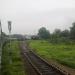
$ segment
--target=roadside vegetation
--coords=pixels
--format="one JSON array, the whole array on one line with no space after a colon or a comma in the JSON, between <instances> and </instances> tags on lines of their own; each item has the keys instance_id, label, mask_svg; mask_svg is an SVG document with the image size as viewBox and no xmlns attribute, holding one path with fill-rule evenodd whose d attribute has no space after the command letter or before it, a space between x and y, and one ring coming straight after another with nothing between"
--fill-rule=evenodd
<instances>
[{"instance_id":1,"label":"roadside vegetation","mask_svg":"<svg viewBox=\"0 0 75 75\"><path fill-rule=\"evenodd\" d=\"M49 41L43 40L33 40L29 41L30 44L29 45L37 54L44 58L48 60L52 60L50 59L55 60L58 62L68 66L72 68L75 68L75 44L73 43L69 44L63 43L57 43L53 44L55 43L50 43Z\"/></svg>"},{"instance_id":2,"label":"roadside vegetation","mask_svg":"<svg viewBox=\"0 0 75 75\"><path fill-rule=\"evenodd\" d=\"M45 27L41 27L38 31L38 35L37 33L38 37L38 41L35 37L33 40L29 41L30 44L29 44L32 49L39 55L44 58L50 60L50 59L58 61L58 62L68 66L72 68L75 68L75 22L71 24L73 25L68 29L63 30L63 31L60 29L55 29L52 34L51 32L50 34L49 29L48 31Z\"/></svg>"},{"instance_id":3,"label":"roadside vegetation","mask_svg":"<svg viewBox=\"0 0 75 75\"><path fill-rule=\"evenodd\" d=\"M3 49L2 62L2 75L26 75L24 69L23 65L23 61L22 61L19 47L19 42L17 41L12 41L11 46L9 46L9 43L6 44ZM10 52L11 52L11 53L10 54Z\"/></svg>"}]
</instances>

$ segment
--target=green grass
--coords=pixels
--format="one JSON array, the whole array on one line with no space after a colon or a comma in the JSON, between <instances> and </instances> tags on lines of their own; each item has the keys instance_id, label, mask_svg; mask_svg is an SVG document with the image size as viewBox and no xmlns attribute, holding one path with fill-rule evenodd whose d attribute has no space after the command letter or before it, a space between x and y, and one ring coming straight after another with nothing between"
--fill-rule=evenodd
<instances>
[{"instance_id":1,"label":"green grass","mask_svg":"<svg viewBox=\"0 0 75 75\"><path fill-rule=\"evenodd\" d=\"M58 61L58 62L68 66L72 68L75 68L75 44L70 45L72 44L68 45L70 44L65 45L67 44L53 44L43 40L44 41L38 40L31 40L33 41L29 41L30 45L30 46L37 54L46 59L50 60L50 59Z\"/></svg>"},{"instance_id":2,"label":"green grass","mask_svg":"<svg viewBox=\"0 0 75 75\"><path fill-rule=\"evenodd\" d=\"M19 42L17 41L12 41L11 46L11 50L9 47L9 43L7 43L3 49L2 63L3 66L2 71L2 75L26 75L24 70L23 63L21 59L21 56L19 46ZM11 64L10 62L10 58L12 62ZM11 54L8 53L12 52L11 53Z\"/></svg>"}]
</instances>

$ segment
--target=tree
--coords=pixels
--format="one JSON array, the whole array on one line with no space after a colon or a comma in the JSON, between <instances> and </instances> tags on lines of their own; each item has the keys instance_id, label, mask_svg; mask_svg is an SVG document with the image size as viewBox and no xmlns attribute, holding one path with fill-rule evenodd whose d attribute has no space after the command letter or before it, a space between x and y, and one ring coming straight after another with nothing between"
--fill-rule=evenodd
<instances>
[{"instance_id":1,"label":"tree","mask_svg":"<svg viewBox=\"0 0 75 75\"><path fill-rule=\"evenodd\" d=\"M75 21L72 25L72 27L70 27L70 33L71 39L74 39L75 41Z\"/></svg>"},{"instance_id":2,"label":"tree","mask_svg":"<svg viewBox=\"0 0 75 75\"><path fill-rule=\"evenodd\" d=\"M41 39L49 39L50 37L50 32L44 27L43 27L39 29L38 34Z\"/></svg>"},{"instance_id":3,"label":"tree","mask_svg":"<svg viewBox=\"0 0 75 75\"><path fill-rule=\"evenodd\" d=\"M61 35L61 30L59 29L55 29L55 31L53 33L54 37L59 38Z\"/></svg>"},{"instance_id":4,"label":"tree","mask_svg":"<svg viewBox=\"0 0 75 75\"><path fill-rule=\"evenodd\" d=\"M61 36L64 37L69 37L70 32L68 31L70 30L65 29L65 30L61 32Z\"/></svg>"}]
</instances>

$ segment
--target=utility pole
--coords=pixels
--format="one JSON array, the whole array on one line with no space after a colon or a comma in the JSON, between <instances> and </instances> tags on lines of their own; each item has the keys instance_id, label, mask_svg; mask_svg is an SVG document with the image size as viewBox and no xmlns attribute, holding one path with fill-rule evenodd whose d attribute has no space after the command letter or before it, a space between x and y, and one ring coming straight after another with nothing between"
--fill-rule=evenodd
<instances>
[{"instance_id":1,"label":"utility pole","mask_svg":"<svg viewBox=\"0 0 75 75\"><path fill-rule=\"evenodd\" d=\"M9 59L11 65L12 62L11 57L11 52L12 54L11 49L11 21L8 21L8 25L9 35L9 55L10 61Z\"/></svg>"},{"instance_id":2,"label":"utility pole","mask_svg":"<svg viewBox=\"0 0 75 75\"><path fill-rule=\"evenodd\" d=\"M2 31L1 20L0 23L0 73L1 75L1 71L2 65L1 67L2 60L1 62L2 58Z\"/></svg>"}]
</instances>

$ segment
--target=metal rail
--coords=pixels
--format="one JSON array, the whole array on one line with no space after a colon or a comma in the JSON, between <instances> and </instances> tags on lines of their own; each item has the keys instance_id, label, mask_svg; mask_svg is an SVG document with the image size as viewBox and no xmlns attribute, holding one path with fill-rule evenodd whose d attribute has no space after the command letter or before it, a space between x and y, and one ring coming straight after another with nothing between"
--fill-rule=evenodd
<instances>
[{"instance_id":1,"label":"metal rail","mask_svg":"<svg viewBox=\"0 0 75 75\"><path fill-rule=\"evenodd\" d=\"M24 57L25 59L26 57L26 62L27 60L37 74L38 75L71 75L69 74L64 72L58 68L53 66L49 64L44 60L33 52L29 50L27 50L27 49L23 44L22 49L22 53ZM36 75L34 74L32 74L32 75ZM30 75L31 75L31 74L30 74Z\"/></svg>"}]
</instances>

